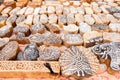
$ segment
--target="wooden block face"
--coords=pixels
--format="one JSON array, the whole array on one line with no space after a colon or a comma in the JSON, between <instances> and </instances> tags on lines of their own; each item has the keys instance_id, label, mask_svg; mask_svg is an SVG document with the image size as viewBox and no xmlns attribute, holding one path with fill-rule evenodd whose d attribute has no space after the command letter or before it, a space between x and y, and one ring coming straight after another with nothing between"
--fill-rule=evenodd
<instances>
[{"instance_id":1,"label":"wooden block face","mask_svg":"<svg viewBox=\"0 0 120 80\"><path fill-rule=\"evenodd\" d=\"M4 0L4 2L10 2L15 0Z\"/></svg>"},{"instance_id":2,"label":"wooden block face","mask_svg":"<svg viewBox=\"0 0 120 80\"><path fill-rule=\"evenodd\" d=\"M32 2L42 2L42 0L32 0Z\"/></svg>"},{"instance_id":3,"label":"wooden block face","mask_svg":"<svg viewBox=\"0 0 120 80\"><path fill-rule=\"evenodd\" d=\"M30 0L16 0L19 2L25 2Z\"/></svg>"},{"instance_id":4,"label":"wooden block face","mask_svg":"<svg viewBox=\"0 0 120 80\"><path fill-rule=\"evenodd\" d=\"M35 78L40 77L49 77L53 78L53 75L51 75L49 69L45 66L44 65L45 63L49 63L49 64L51 67L54 73L55 73L59 74L60 72L60 66L58 62L54 62L54 61L51 62L47 61L49 62L41 61L0 61L0 66L1 64L0 69L0 77L12 77L10 78L15 77L26 77L31 78L29 77L33 78L37 77ZM10 75L7 75L8 74Z\"/></svg>"},{"instance_id":5,"label":"wooden block face","mask_svg":"<svg viewBox=\"0 0 120 80\"><path fill-rule=\"evenodd\" d=\"M26 17L28 15L29 15L33 14L34 10L34 8L30 7L28 7L25 12Z\"/></svg>"},{"instance_id":6,"label":"wooden block face","mask_svg":"<svg viewBox=\"0 0 120 80\"><path fill-rule=\"evenodd\" d=\"M25 23L30 26L32 25L33 17L33 15L28 15L26 20Z\"/></svg>"},{"instance_id":7,"label":"wooden block face","mask_svg":"<svg viewBox=\"0 0 120 80\"><path fill-rule=\"evenodd\" d=\"M6 8L0 13L4 14L8 14L12 9L12 7L8 7Z\"/></svg>"}]
</instances>

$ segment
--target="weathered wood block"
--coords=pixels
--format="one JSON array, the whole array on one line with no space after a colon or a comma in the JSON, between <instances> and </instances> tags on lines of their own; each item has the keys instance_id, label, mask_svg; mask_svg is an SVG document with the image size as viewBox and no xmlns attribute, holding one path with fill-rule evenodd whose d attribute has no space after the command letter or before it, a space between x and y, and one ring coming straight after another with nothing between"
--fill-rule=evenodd
<instances>
[{"instance_id":1,"label":"weathered wood block","mask_svg":"<svg viewBox=\"0 0 120 80\"><path fill-rule=\"evenodd\" d=\"M25 21L25 24L29 25L31 28L33 20L33 15L28 15Z\"/></svg>"},{"instance_id":2,"label":"weathered wood block","mask_svg":"<svg viewBox=\"0 0 120 80\"><path fill-rule=\"evenodd\" d=\"M10 2L15 0L4 0L4 2Z\"/></svg>"},{"instance_id":3,"label":"weathered wood block","mask_svg":"<svg viewBox=\"0 0 120 80\"><path fill-rule=\"evenodd\" d=\"M51 1L47 0L45 2L46 7L47 6L56 6L62 3L59 2L61 1L55 1L49 0Z\"/></svg>"},{"instance_id":4,"label":"weathered wood block","mask_svg":"<svg viewBox=\"0 0 120 80\"><path fill-rule=\"evenodd\" d=\"M29 1L28 6L34 7L38 7L42 5L42 0L33 0L31 1L33 2Z\"/></svg>"},{"instance_id":5,"label":"weathered wood block","mask_svg":"<svg viewBox=\"0 0 120 80\"><path fill-rule=\"evenodd\" d=\"M31 1L37 3L42 4L42 0L33 0Z\"/></svg>"},{"instance_id":6,"label":"weathered wood block","mask_svg":"<svg viewBox=\"0 0 120 80\"><path fill-rule=\"evenodd\" d=\"M29 1L30 0L17 0L16 5L18 7L23 7L27 5Z\"/></svg>"},{"instance_id":7,"label":"weathered wood block","mask_svg":"<svg viewBox=\"0 0 120 80\"><path fill-rule=\"evenodd\" d=\"M59 62L55 61L0 61L0 77L9 78L9 77L11 78L15 77L13 78L23 77L30 78L34 78L45 77L54 78L59 75L60 71L60 67ZM49 69L43 64L48 63L49 63L49 64L51 68L55 74L51 74Z\"/></svg>"},{"instance_id":8,"label":"weathered wood block","mask_svg":"<svg viewBox=\"0 0 120 80\"><path fill-rule=\"evenodd\" d=\"M7 6L3 5L0 5L0 12L2 12L2 10Z\"/></svg>"}]
</instances>

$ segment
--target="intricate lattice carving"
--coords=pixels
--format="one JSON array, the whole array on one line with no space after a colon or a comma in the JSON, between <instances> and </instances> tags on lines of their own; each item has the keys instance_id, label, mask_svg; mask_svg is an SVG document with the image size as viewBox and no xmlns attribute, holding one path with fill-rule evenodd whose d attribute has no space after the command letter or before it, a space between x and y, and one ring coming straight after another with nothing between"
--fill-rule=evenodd
<instances>
[{"instance_id":1,"label":"intricate lattice carving","mask_svg":"<svg viewBox=\"0 0 120 80\"><path fill-rule=\"evenodd\" d=\"M33 71L46 72L50 72L44 65L44 63L47 63L44 61L34 61L36 62L32 61L0 61L0 70L2 70L2 72L5 71L14 71L12 70L17 71ZM48 61L46 62L50 64L53 71L57 73L61 72L59 71L60 69L59 63L57 62L48 62Z\"/></svg>"}]
</instances>

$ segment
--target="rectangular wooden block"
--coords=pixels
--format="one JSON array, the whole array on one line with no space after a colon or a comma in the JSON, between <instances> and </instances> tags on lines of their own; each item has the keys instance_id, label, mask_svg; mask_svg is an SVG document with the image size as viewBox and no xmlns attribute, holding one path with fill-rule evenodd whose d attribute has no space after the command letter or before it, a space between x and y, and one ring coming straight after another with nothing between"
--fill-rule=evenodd
<instances>
[{"instance_id":1,"label":"rectangular wooden block","mask_svg":"<svg viewBox=\"0 0 120 80\"><path fill-rule=\"evenodd\" d=\"M34 8L30 7L28 7L25 12L26 17L27 16L30 15L32 15L34 11Z\"/></svg>"},{"instance_id":2,"label":"rectangular wooden block","mask_svg":"<svg viewBox=\"0 0 120 80\"><path fill-rule=\"evenodd\" d=\"M16 0L19 2L28 2L30 0Z\"/></svg>"},{"instance_id":3,"label":"rectangular wooden block","mask_svg":"<svg viewBox=\"0 0 120 80\"><path fill-rule=\"evenodd\" d=\"M29 25L31 28L33 20L33 15L28 15L26 21L25 19L25 24Z\"/></svg>"},{"instance_id":4,"label":"rectangular wooden block","mask_svg":"<svg viewBox=\"0 0 120 80\"><path fill-rule=\"evenodd\" d=\"M18 7L23 7L27 5L29 1L30 0L17 0L16 5Z\"/></svg>"},{"instance_id":5,"label":"rectangular wooden block","mask_svg":"<svg viewBox=\"0 0 120 80\"><path fill-rule=\"evenodd\" d=\"M7 6L3 5L0 5L0 12L2 12L2 10Z\"/></svg>"},{"instance_id":6,"label":"rectangular wooden block","mask_svg":"<svg viewBox=\"0 0 120 80\"><path fill-rule=\"evenodd\" d=\"M46 6L56 6L62 3L59 2L61 1L48 1L46 0L45 3Z\"/></svg>"},{"instance_id":7,"label":"rectangular wooden block","mask_svg":"<svg viewBox=\"0 0 120 80\"><path fill-rule=\"evenodd\" d=\"M9 13L12 9L12 7L8 7L6 8L0 13L5 14L9 14Z\"/></svg>"},{"instance_id":8,"label":"rectangular wooden block","mask_svg":"<svg viewBox=\"0 0 120 80\"><path fill-rule=\"evenodd\" d=\"M27 9L27 7L25 7L21 9L17 12L17 15L23 15Z\"/></svg>"},{"instance_id":9,"label":"rectangular wooden block","mask_svg":"<svg viewBox=\"0 0 120 80\"><path fill-rule=\"evenodd\" d=\"M10 2L15 0L4 0L4 2Z\"/></svg>"},{"instance_id":10,"label":"rectangular wooden block","mask_svg":"<svg viewBox=\"0 0 120 80\"><path fill-rule=\"evenodd\" d=\"M19 77L24 78L22 77L29 78L34 78L45 77L54 78L59 75L60 71L60 67L59 62L55 61L46 61L48 62L44 61L0 61L0 77L9 78L21 78ZM56 75L50 73L50 70L43 64L48 63L49 63L54 73L56 73Z\"/></svg>"},{"instance_id":11,"label":"rectangular wooden block","mask_svg":"<svg viewBox=\"0 0 120 80\"><path fill-rule=\"evenodd\" d=\"M33 7L38 7L42 5L42 0L31 0L33 1L28 1L30 2L26 5Z\"/></svg>"}]
</instances>

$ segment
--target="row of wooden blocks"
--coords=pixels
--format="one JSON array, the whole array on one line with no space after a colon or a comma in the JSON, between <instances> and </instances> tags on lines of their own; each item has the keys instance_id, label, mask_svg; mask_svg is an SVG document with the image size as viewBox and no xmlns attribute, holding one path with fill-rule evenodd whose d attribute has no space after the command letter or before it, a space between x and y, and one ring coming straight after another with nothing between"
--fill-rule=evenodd
<instances>
[{"instance_id":1,"label":"row of wooden blocks","mask_svg":"<svg viewBox=\"0 0 120 80\"><path fill-rule=\"evenodd\" d=\"M14 7L18 6L16 7L23 7L28 5L33 6L41 6L42 4L42 0L31 0L33 1L25 0L16 0L18 1L14 0L4 0L4 4L9 5L11 4L12 6L15 5L17 6L14 6ZM2 2L2 1L1 0L1 2Z\"/></svg>"}]
</instances>

